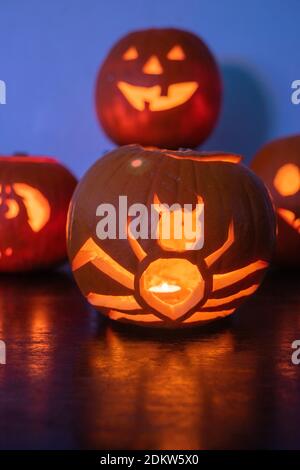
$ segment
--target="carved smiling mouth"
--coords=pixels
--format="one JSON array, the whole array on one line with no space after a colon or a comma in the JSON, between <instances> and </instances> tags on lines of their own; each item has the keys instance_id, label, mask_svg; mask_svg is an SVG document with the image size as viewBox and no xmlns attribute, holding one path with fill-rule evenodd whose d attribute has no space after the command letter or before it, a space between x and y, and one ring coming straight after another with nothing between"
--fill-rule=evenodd
<instances>
[{"instance_id":1,"label":"carved smiling mouth","mask_svg":"<svg viewBox=\"0 0 300 470\"><path fill-rule=\"evenodd\" d=\"M119 81L117 86L132 107L139 111L144 111L147 103L150 111L161 111L168 110L183 104L189 100L198 88L198 83L194 81L188 82L176 83L169 86L167 95L161 95L162 86L158 85L150 87L135 86L123 81Z\"/></svg>"},{"instance_id":2,"label":"carved smiling mouth","mask_svg":"<svg viewBox=\"0 0 300 470\"><path fill-rule=\"evenodd\" d=\"M285 222L286 222L291 226L300 234L300 218L296 218L296 215L292 211L285 209L282 208L278 208L277 210L278 214L282 217Z\"/></svg>"}]
</instances>

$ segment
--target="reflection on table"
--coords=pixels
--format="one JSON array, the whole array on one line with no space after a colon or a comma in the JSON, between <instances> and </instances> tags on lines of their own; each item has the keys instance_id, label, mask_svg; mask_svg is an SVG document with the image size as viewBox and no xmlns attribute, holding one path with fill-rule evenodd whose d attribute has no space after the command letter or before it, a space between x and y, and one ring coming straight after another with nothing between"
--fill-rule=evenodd
<instances>
[{"instance_id":1,"label":"reflection on table","mask_svg":"<svg viewBox=\"0 0 300 470\"><path fill-rule=\"evenodd\" d=\"M88 306L67 271L48 274L13 276L0 276L0 338L7 342L7 364L0 367L0 419L2 430L0 437L0 448L38 448L177 449L248 448L300 448L300 368L291 364L291 343L300 336L300 275L295 273L271 273L257 293L239 312L234 318L204 329L170 332L118 325L105 320Z\"/></svg>"}]
</instances>

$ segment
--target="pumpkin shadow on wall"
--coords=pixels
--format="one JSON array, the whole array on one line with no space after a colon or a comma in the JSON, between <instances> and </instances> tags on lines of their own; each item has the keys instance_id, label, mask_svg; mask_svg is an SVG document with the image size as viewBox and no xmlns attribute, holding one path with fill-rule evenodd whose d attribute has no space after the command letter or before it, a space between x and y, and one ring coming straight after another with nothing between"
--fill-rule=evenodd
<instances>
[{"instance_id":1,"label":"pumpkin shadow on wall","mask_svg":"<svg viewBox=\"0 0 300 470\"><path fill-rule=\"evenodd\" d=\"M249 163L256 152L267 139L272 123L273 110L271 98L265 85L256 73L249 67L242 64L234 63L226 63L221 66L221 70L223 79L223 104L217 125L210 138L201 147L207 150L222 150L241 154L244 158L244 162Z\"/></svg>"}]
</instances>

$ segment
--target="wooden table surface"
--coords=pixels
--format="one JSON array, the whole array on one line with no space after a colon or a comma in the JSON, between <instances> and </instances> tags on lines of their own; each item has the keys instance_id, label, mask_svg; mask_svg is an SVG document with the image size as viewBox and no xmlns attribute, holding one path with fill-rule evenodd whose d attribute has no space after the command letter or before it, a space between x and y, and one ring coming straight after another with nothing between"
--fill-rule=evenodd
<instances>
[{"instance_id":1,"label":"wooden table surface","mask_svg":"<svg viewBox=\"0 0 300 470\"><path fill-rule=\"evenodd\" d=\"M135 327L116 326L105 320L88 306L67 272L55 272L51 274L0 278L0 339L5 340L7 349L7 365L0 365L0 449L175 449L300 448L300 367L291 363L291 343L300 337L300 273L270 273L256 295L248 301L232 319L205 330L170 332L146 330Z\"/></svg>"}]
</instances>

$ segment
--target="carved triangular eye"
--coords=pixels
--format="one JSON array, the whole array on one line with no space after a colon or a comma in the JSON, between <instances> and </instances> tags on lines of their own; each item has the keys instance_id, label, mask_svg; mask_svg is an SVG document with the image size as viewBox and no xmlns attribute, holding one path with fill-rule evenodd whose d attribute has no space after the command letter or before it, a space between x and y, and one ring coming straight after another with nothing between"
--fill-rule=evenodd
<instances>
[{"instance_id":1,"label":"carved triangular eye","mask_svg":"<svg viewBox=\"0 0 300 470\"><path fill-rule=\"evenodd\" d=\"M176 45L168 52L167 57L170 60L184 60L186 57L184 52L181 46L180 45Z\"/></svg>"},{"instance_id":2,"label":"carved triangular eye","mask_svg":"<svg viewBox=\"0 0 300 470\"><path fill-rule=\"evenodd\" d=\"M123 54L122 58L125 60L133 60L137 58L138 56L138 52L136 48L132 46L133 47L128 48L124 54Z\"/></svg>"}]
</instances>

